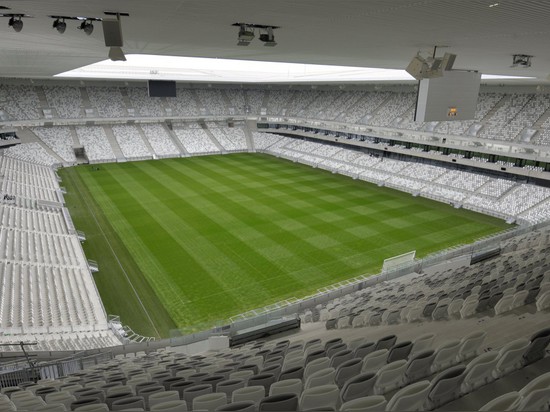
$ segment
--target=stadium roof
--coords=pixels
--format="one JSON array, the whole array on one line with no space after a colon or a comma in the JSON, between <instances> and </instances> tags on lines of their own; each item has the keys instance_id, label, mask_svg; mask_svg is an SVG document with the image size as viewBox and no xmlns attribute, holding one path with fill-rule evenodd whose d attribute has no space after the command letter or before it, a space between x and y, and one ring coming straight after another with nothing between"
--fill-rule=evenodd
<instances>
[{"instance_id":1,"label":"stadium roof","mask_svg":"<svg viewBox=\"0 0 550 412\"><path fill-rule=\"evenodd\" d=\"M8 26L8 18L0 19L0 77L43 78L104 60L108 51L104 44L103 33L99 21L90 37L77 28L78 22L68 20L66 32L62 35L52 28L53 19L49 15L82 16L104 18L104 11L128 12L131 16L122 18L124 53L184 56L397 69L404 69L418 51L430 55L434 45L443 46L438 53L451 52L458 56L454 68L473 69L490 74L537 77L533 79L514 80L514 83L547 83L550 72L550 0L279 0L270 2L262 0L119 0L115 2L104 0L85 1L79 0L0 0L0 6L8 7L3 13L26 13L34 18L24 18L23 30L18 33ZM242 22L281 26L275 32L277 47L265 47L257 38L247 47L237 46L237 28L231 25L236 22ZM511 68L513 54L533 55L531 68Z\"/></svg>"}]
</instances>

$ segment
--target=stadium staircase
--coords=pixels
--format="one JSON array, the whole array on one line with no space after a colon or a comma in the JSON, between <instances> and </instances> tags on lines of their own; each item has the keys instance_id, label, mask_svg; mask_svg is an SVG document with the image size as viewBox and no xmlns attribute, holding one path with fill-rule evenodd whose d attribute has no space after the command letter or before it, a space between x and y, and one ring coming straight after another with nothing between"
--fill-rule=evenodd
<instances>
[{"instance_id":1,"label":"stadium staircase","mask_svg":"<svg viewBox=\"0 0 550 412\"><path fill-rule=\"evenodd\" d=\"M114 154L118 161L125 161L125 156L124 156L120 147L114 135L111 127L109 126L103 126L103 128L105 132L106 137L110 144Z\"/></svg>"},{"instance_id":2,"label":"stadium staircase","mask_svg":"<svg viewBox=\"0 0 550 412\"><path fill-rule=\"evenodd\" d=\"M180 152L181 156L190 156L190 155L177 137L174 133L166 124L166 123L162 122L161 125L163 127L173 143Z\"/></svg>"},{"instance_id":3,"label":"stadium staircase","mask_svg":"<svg viewBox=\"0 0 550 412\"><path fill-rule=\"evenodd\" d=\"M136 128L139 134L145 145L151 154L155 157L156 157L156 153L149 141L145 135L142 128L138 126Z\"/></svg>"},{"instance_id":4,"label":"stadium staircase","mask_svg":"<svg viewBox=\"0 0 550 412\"><path fill-rule=\"evenodd\" d=\"M91 117L96 117L97 115L96 109L93 107L89 99L89 95L88 95L86 87L80 87L80 90L83 108L84 114L83 112L83 117L87 117L86 112L90 113L94 113L94 116Z\"/></svg>"},{"instance_id":5,"label":"stadium staircase","mask_svg":"<svg viewBox=\"0 0 550 412\"><path fill-rule=\"evenodd\" d=\"M248 124L246 128L245 126L243 129L246 139L247 145L247 150L250 152L256 152L256 150L254 146L254 142L250 128Z\"/></svg>"},{"instance_id":6,"label":"stadium staircase","mask_svg":"<svg viewBox=\"0 0 550 412\"><path fill-rule=\"evenodd\" d=\"M212 133L204 122L201 122L200 125L201 127L222 154L227 153L226 149L222 146Z\"/></svg>"}]
</instances>

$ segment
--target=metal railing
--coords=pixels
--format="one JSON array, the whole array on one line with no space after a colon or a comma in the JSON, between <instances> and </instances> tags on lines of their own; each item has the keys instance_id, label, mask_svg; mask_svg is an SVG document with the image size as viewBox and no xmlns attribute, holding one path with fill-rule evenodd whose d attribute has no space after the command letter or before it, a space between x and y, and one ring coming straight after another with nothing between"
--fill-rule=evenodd
<instances>
[{"instance_id":1,"label":"metal railing","mask_svg":"<svg viewBox=\"0 0 550 412\"><path fill-rule=\"evenodd\" d=\"M16 386L22 382L32 381L35 382L40 379L58 379L74 373L111 360L113 356L111 352L105 352L89 355L83 352L70 357L48 362L38 363L32 365L24 364L21 360L3 365L3 369L0 370L0 387Z\"/></svg>"}]
</instances>

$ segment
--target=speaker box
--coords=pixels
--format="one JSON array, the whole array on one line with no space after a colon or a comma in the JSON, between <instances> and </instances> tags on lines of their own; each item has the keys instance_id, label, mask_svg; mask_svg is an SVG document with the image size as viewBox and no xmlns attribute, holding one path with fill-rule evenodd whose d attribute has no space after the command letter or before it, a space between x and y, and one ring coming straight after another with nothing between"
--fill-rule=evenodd
<instances>
[{"instance_id":1,"label":"speaker box","mask_svg":"<svg viewBox=\"0 0 550 412\"><path fill-rule=\"evenodd\" d=\"M121 21L117 19L111 20L113 19L107 19L102 21L104 35L105 45L108 47L119 47L119 48L123 46L123 42L121 25Z\"/></svg>"}]
</instances>

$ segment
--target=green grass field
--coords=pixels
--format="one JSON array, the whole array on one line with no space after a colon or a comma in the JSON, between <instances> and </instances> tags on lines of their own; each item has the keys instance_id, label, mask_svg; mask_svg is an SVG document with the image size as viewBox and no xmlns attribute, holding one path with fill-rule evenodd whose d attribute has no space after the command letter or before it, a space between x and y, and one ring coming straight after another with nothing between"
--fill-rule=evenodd
<instances>
[{"instance_id":1,"label":"green grass field","mask_svg":"<svg viewBox=\"0 0 550 412\"><path fill-rule=\"evenodd\" d=\"M88 235L84 247L88 258L98 261L101 271L94 275L107 312L118 315L137 332L149 336L168 336L171 329L210 324L237 314L287 298L304 296L323 286L364 273L378 273L383 259L416 249L418 257L508 228L504 221L399 192L265 155L255 154L228 155L100 165L98 172L88 165L60 170L67 192L66 199L76 227Z\"/></svg>"}]
</instances>

